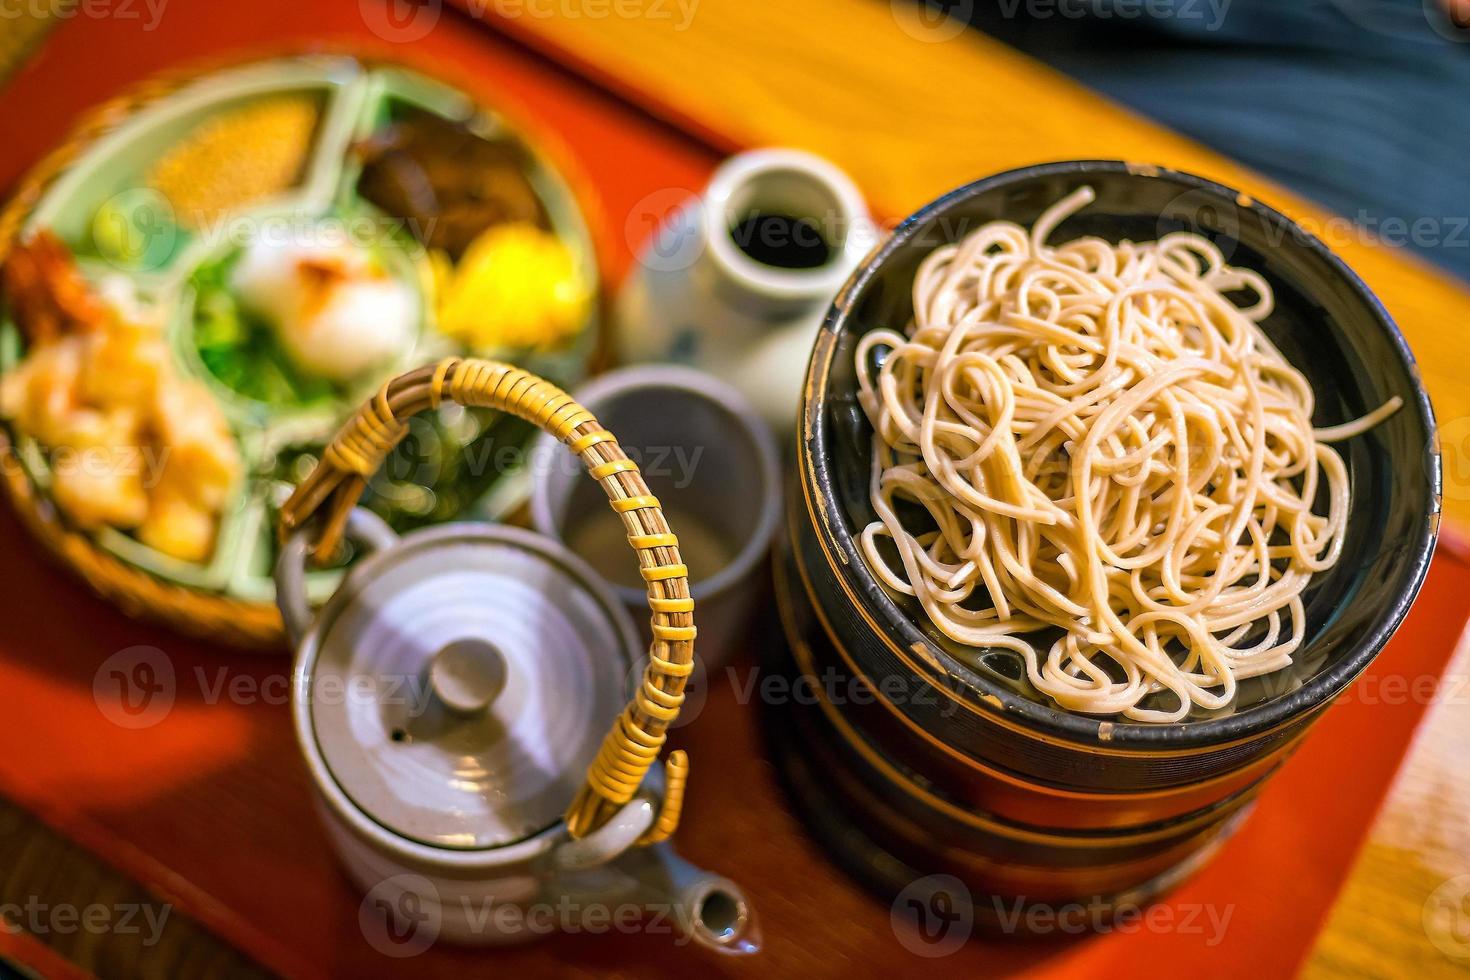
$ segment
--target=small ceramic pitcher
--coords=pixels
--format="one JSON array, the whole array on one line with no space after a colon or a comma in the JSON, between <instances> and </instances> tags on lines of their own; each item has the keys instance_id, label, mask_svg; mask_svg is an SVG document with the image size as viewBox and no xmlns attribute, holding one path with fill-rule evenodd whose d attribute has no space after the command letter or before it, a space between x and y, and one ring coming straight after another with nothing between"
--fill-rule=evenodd
<instances>
[{"instance_id":1,"label":"small ceramic pitcher","mask_svg":"<svg viewBox=\"0 0 1470 980\"><path fill-rule=\"evenodd\" d=\"M686 364L715 374L741 391L779 435L793 431L805 369L821 318L837 291L878 238L860 192L844 173L823 158L791 149L763 149L735 155L718 168L702 195L684 202L644 244L617 300L617 351L622 363L660 361ZM775 265L785 253L801 267ZM761 219L779 219L773 226L759 225Z\"/></svg>"}]
</instances>

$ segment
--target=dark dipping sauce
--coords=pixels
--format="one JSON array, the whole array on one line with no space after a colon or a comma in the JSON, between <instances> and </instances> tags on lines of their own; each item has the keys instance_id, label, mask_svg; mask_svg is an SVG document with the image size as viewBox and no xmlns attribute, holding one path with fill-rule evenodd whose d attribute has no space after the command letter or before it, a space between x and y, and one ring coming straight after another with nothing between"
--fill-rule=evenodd
<instances>
[{"instance_id":1,"label":"dark dipping sauce","mask_svg":"<svg viewBox=\"0 0 1470 980\"><path fill-rule=\"evenodd\" d=\"M746 255L757 262L777 268L801 270L818 268L826 264L832 257L832 248L816 223L810 219L783 214L752 212L730 228L731 238Z\"/></svg>"}]
</instances>

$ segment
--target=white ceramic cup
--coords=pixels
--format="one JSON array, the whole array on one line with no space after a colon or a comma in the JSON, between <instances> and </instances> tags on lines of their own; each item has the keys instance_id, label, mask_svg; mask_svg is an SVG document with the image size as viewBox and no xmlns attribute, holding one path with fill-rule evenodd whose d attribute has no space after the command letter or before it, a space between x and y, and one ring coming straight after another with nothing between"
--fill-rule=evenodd
<instances>
[{"instance_id":1,"label":"white ceramic cup","mask_svg":"<svg viewBox=\"0 0 1470 980\"><path fill-rule=\"evenodd\" d=\"M620 369L601 376L574 393L639 464L651 492L658 497L690 570L690 588L696 604L696 655L706 671L724 664L745 632L761 587L760 575L781 511L780 472L774 435L737 390L704 372L676 366L652 365ZM594 567L648 633L646 587L636 583L638 574L617 516L607 507L603 492L551 436L543 434L533 448L531 512L535 529L559 541Z\"/></svg>"}]
</instances>

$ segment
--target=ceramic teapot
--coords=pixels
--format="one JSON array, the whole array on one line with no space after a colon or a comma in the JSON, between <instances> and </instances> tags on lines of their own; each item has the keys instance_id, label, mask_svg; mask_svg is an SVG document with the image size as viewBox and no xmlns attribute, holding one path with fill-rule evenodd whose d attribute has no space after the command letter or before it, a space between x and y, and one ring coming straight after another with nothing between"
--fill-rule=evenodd
<instances>
[{"instance_id":1,"label":"ceramic teapot","mask_svg":"<svg viewBox=\"0 0 1470 980\"><path fill-rule=\"evenodd\" d=\"M682 751L657 760L693 665L693 605L674 533L615 438L565 392L519 369L495 362L453 358L392 380L348 423L282 510L283 538L276 571L278 606L297 653L293 676L293 720L333 845L357 884L405 927L411 938L489 944L529 939L558 929L652 931L651 921L722 953L756 949L753 915L738 885L683 862L666 842L678 823L688 763ZM553 541L525 530L489 524L442 524L398 537L380 518L355 506L366 481L405 432L404 419L445 399L512 412L553 434L581 458L623 519L648 588L654 638L641 668L630 617L586 564ZM307 560L333 555L345 536L360 554L314 619L304 589Z\"/></svg>"}]
</instances>

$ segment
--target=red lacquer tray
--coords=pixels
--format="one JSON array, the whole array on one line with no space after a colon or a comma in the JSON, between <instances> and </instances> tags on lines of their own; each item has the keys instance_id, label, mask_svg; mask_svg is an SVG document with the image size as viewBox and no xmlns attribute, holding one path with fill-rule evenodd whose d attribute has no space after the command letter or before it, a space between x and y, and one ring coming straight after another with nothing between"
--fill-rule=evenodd
<instances>
[{"instance_id":1,"label":"red lacquer tray","mask_svg":"<svg viewBox=\"0 0 1470 980\"><path fill-rule=\"evenodd\" d=\"M376 951L358 923L361 898L339 871L315 816L287 714L288 660L227 651L127 619L42 556L8 512L0 514L0 688L6 692L7 751L0 754L0 793L269 969L299 976L363 976L402 968L417 976L630 975L680 977L696 970L751 976L903 975L925 965L895 937L888 906L863 893L831 865L794 819L779 792L758 725L756 706L740 703L755 651L735 664L736 679L716 675L697 722L678 733L694 760L690 798L678 845L693 861L740 880L758 911L766 951L748 960L713 959L660 934L569 935L509 950L466 950L438 944L406 963ZM61 25L36 59L0 92L8 139L0 183L7 186L57 142L82 111L150 73L197 59L303 47L304 38L420 64L496 101L518 104L560 137L590 179L605 276L615 284L631 262L632 249L677 194L700 187L718 152L488 28L446 9L434 31L411 44L387 45L353 4L330 5L268 0L221 11L203 0L174 0L152 31L125 20L76 18ZM1189 964L1189 976L1285 976L1295 971L1310 948L1425 708L1414 700L1350 696L1321 722L1267 790L1250 819L1213 862L1146 917L1121 931L1040 941L974 940L931 966L972 975L1109 976L1141 964ZM1470 559L1447 541L1404 628L1371 670L1372 682L1438 677L1465 627ZM94 689L110 656L140 646L156 648L172 672L172 701L160 721L143 727L119 727L100 707ZM32 942L0 943L0 954L43 965ZM780 642L769 630L752 642Z\"/></svg>"}]
</instances>

